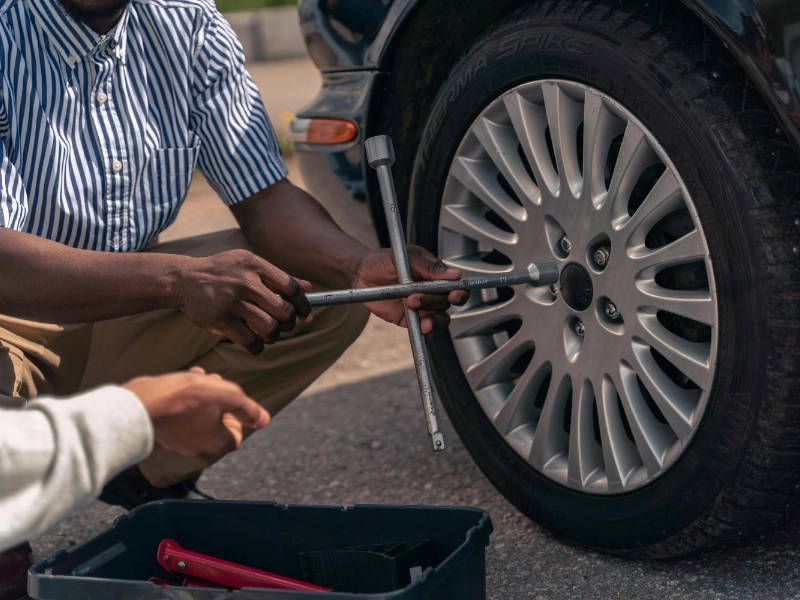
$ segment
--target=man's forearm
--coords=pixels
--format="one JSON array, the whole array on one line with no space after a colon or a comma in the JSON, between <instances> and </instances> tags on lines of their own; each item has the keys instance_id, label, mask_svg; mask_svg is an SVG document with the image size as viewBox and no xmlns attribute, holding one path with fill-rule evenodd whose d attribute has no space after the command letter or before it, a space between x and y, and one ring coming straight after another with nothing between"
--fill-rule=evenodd
<instances>
[{"instance_id":1,"label":"man's forearm","mask_svg":"<svg viewBox=\"0 0 800 600\"><path fill-rule=\"evenodd\" d=\"M315 282L330 288L346 288L351 286L359 261L368 250L364 245L342 231L322 206L313 197L284 179L231 208L245 235L256 253L292 275Z\"/></svg>"},{"instance_id":2,"label":"man's forearm","mask_svg":"<svg viewBox=\"0 0 800 600\"><path fill-rule=\"evenodd\" d=\"M89 322L125 316L175 305L175 281L184 257L159 254L116 254L75 249L31 235L0 227L0 314L38 321L63 324Z\"/></svg>"}]
</instances>

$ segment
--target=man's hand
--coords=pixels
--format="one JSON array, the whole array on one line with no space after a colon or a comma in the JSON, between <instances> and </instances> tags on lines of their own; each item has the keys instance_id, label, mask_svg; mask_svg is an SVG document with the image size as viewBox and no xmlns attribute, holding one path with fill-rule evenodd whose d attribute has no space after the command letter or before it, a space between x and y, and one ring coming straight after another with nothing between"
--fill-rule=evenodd
<instances>
[{"instance_id":1,"label":"man's hand","mask_svg":"<svg viewBox=\"0 0 800 600\"><path fill-rule=\"evenodd\" d=\"M469 299L469 292L464 290L455 290L446 295L414 294L405 299L406 307L420 312L422 333L426 334L439 327L445 327L450 323L450 318L446 311L453 305L461 306ZM366 253L359 263L352 288L360 288L399 283L391 250L385 249ZM418 246L408 245L407 249L412 279L416 281L443 280L458 280L461 276L461 270L450 268L428 251ZM385 320L404 327L406 323L402 299L368 303L364 304L371 312Z\"/></svg>"},{"instance_id":2,"label":"man's hand","mask_svg":"<svg viewBox=\"0 0 800 600\"><path fill-rule=\"evenodd\" d=\"M311 308L304 294L311 289L311 284L305 280L295 279L265 260L245 250L232 250L205 258L187 258L178 274L177 305L194 323L205 329L227 337L253 354L259 354L266 344L274 343L282 331L289 331L295 327L297 317L306 322L311 320Z\"/></svg>"},{"instance_id":3,"label":"man's hand","mask_svg":"<svg viewBox=\"0 0 800 600\"><path fill-rule=\"evenodd\" d=\"M153 421L156 441L164 448L191 457L206 454L216 455L234 450L241 444L243 437L242 428L260 429L267 425L270 419L269 413L246 395L238 385L224 380L217 375L206 375L202 368L194 367L188 372L137 378L121 386L137 395Z\"/></svg>"}]
</instances>

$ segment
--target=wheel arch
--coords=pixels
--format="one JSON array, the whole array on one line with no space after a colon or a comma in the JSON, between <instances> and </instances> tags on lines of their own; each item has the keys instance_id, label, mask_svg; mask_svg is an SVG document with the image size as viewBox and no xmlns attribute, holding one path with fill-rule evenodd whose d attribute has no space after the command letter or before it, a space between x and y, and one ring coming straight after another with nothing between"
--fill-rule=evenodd
<instances>
[{"instance_id":1,"label":"wheel arch","mask_svg":"<svg viewBox=\"0 0 800 600\"><path fill-rule=\"evenodd\" d=\"M381 134L392 136L396 152L395 182L402 213L409 227L414 208L409 197L410 179L416 152L434 99L458 58L485 29L503 16L524 5L531 0L499 0L489 3L478 0L407 0L397 4L397 15L384 24L391 27L391 32L380 37L370 52L382 74L373 92L364 137ZM757 34L767 37L754 38L752 27L760 21L752 0L737 0L737 11L724 10L725 0L681 0L711 32L721 40L757 86L780 123L796 154L800 155L800 101L797 94L800 84L785 68L780 68L777 55L765 49L773 47L769 31L758 27ZM380 203L373 200L377 197L377 180L371 169L366 169L367 191L381 244L389 244Z\"/></svg>"},{"instance_id":2,"label":"wheel arch","mask_svg":"<svg viewBox=\"0 0 800 600\"><path fill-rule=\"evenodd\" d=\"M385 37L382 47L371 49L382 75L376 83L365 124L365 139L371 136L383 134L392 136L397 159L393 171L401 212L407 223L410 181L416 152L434 99L458 58L489 25L516 9L526 4L529 0L498 0L488 3L477 0L409 0L404 2L398 19L392 19L392 35ZM371 204L373 217L381 244L388 245L388 239L381 205L377 195L377 179L372 169L365 168L367 194Z\"/></svg>"}]
</instances>

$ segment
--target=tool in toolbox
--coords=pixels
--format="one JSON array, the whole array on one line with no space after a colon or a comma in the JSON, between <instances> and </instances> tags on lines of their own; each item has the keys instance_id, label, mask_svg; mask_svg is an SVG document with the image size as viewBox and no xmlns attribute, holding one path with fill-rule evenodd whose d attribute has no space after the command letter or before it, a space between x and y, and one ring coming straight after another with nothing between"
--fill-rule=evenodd
<instances>
[{"instance_id":1,"label":"tool in toolbox","mask_svg":"<svg viewBox=\"0 0 800 600\"><path fill-rule=\"evenodd\" d=\"M417 539L404 541L308 551L298 553L303 579L339 591L354 593L383 593L401 589L412 583L429 567L438 567L434 545L430 539Z\"/></svg>"},{"instance_id":2,"label":"tool in toolbox","mask_svg":"<svg viewBox=\"0 0 800 600\"><path fill-rule=\"evenodd\" d=\"M440 294L459 289L474 290L527 284L537 287L558 283L559 274L557 267L553 262L531 264L524 270L461 279L457 281L436 281L414 282L411 277L402 225L391 170L395 158L391 137L383 135L366 139L365 146L368 162L376 170L395 264L400 284L367 288L314 293L306 294L312 307L377 301L404 298L416 293L427 293ZM441 429L424 339L421 331L419 314L404 305L407 326L426 420L433 451L444 451L445 445Z\"/></svg>"},{"instance_id":3,"label":"tool in toolbox","mask_svg":"<svg viewBox=\"0 0 800 600\"><path fill-rule=\"evenodd\" d=\"M238 589L249 587L303 591L329 592L333 590L328 588L260 570L184 549L175 540L165 539L159 544L157 557L159 564L172 574L185 577L183 587L225 587L231 589ZM164 579L155 582L164 584Z\"/></svg>"}]
</instances>

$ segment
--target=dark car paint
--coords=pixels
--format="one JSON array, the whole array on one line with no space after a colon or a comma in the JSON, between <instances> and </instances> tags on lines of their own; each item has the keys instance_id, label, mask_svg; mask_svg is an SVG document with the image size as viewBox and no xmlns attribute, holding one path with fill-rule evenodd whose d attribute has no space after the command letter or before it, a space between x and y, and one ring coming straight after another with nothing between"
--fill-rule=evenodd
<instances>
[{"instance_id":1,"label":"dark car paint","mask_svg":"<svg viewBox=\"0 0 800 600\"><path fill-rule=\"evenodd\" d=\"M396 19L388 22L384 22L386 16L395 0L299 0L298 8L301 31L312 58L319 69L323 72L335 71L372 70L378 68L364 58L373 46L384 47L386 35L391 32L391 23L397 23ZM376 39L382 30L386 31L381 41Z\"/></svg>"},{"instance_id":2,"label":"dark car paint","mask_svg":"<svg viewBox=\"0 0 800 600\"><path fill-rule=\"evenodd\" d=\"M351 196L359 202L362 211L368 195L365 191L366 168L361 150L365 128L369 134L382 133L370 131L367 120L372 109L372 94L377 81L391 71L394 48L414 14L424 3L438 0L300 0L299 9L301 27L312 58L323 74L323 89L315 100L298 112L301 117L334 117L352 119L359 126L359 138L345 147L323 148L318 146L296 145L304 177L312 175L307 154L316 151L325 156L329 168L341 179ZM682 0L725 43L767 99L796 151L800 152L800 0ZM331 191L310 185L311 192L324 197ZM352 232L360 238L374 238L374 232ZM328 198L326 204L348 202L343 198ZM320 169L320 161L314 160L314 169Z\"/></svg>"},{"instance_id":3,"label":"dark car paint","mask_svg":"<svg viewBox=\"0 0 800 600\"><path fill-rule=\"evenodd\" d=\"M683 0L726 44L767 98L787 132L794 140L796 149L800 148L800 0Z\"/></svg>"}]
</instances>

